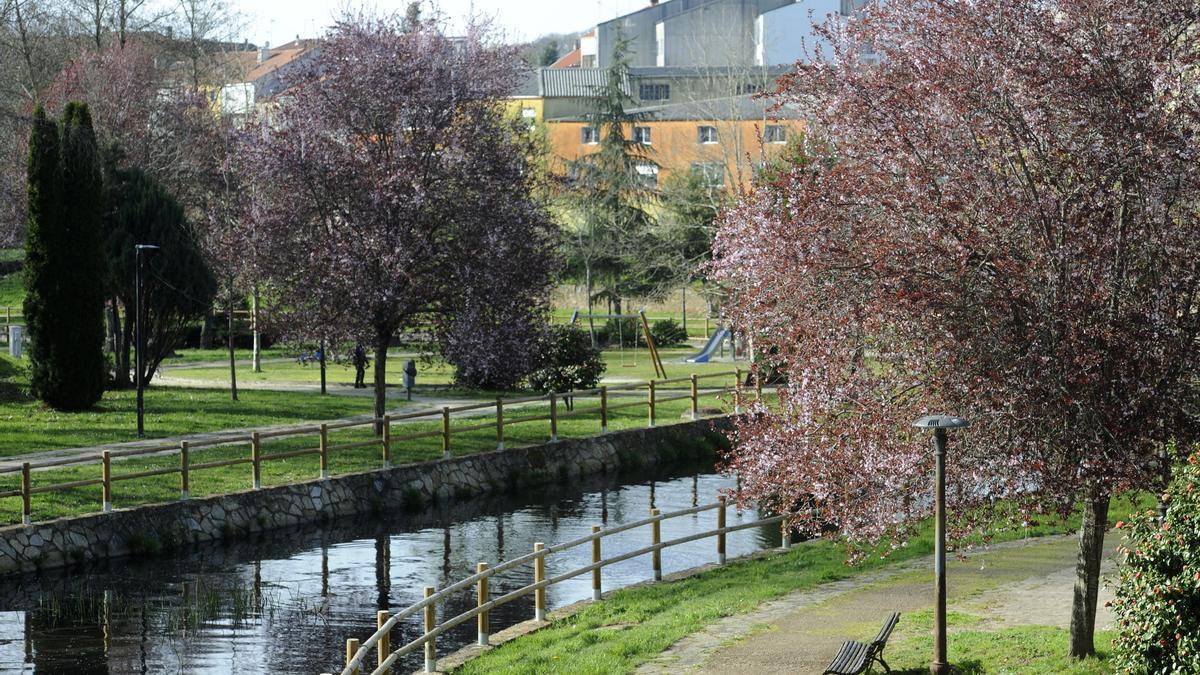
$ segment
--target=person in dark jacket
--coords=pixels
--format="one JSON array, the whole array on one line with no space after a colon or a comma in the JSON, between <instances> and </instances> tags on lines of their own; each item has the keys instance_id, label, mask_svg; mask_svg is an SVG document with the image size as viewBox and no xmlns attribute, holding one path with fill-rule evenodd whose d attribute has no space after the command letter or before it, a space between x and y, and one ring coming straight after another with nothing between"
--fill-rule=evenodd
<instances>
[{"instance_id":1,"label":"person in dark jacket","mask_svg":"<svg viewBox=\"0 0 1200 675\"><path fill-rule=\"evenodd\" d=\"M365 371L369 364L364 347L360 344L356 344L352 357L352 362L355 368L356 372L355 388L366 388L365 379Z\"/></svg>"}]
</instances>

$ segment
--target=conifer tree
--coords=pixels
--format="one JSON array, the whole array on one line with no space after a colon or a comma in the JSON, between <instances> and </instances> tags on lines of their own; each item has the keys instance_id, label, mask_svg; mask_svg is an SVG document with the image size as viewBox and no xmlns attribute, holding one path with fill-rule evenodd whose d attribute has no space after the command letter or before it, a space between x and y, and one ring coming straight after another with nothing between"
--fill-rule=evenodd
<instances>
[{"instance_id":1,"label":"conifer tree","mask_svg":"<svg viewBox=\"0 0 1200 675\"><path fill-rule=\"evenodd\" d=\"M37 111L31 138L26 276L27 299L25 309L31 340L31 393L51 406L64 410L82 410L91 407L102 396L106 372L103 351L103 263L100 233L102 186L97 147L90 114L85 104L71 103L65 108L62 127L47 119L43 111Z\"/></svg>"}]
</instances>

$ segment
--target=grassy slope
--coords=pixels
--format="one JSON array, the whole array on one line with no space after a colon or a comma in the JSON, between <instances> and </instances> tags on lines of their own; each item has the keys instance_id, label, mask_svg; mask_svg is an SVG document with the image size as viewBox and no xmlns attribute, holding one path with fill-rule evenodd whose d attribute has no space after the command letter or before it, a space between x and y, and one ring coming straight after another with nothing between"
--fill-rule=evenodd
<instances>
[{"instance_id":1,"label":"grassy slope","mask_svg":"<svg viewBox=\"0 0 1200 675\"><path fill-rule=\"evenodd\" d=\"M739 562L675 582L617 591L610 597L544 629L493 649L454 672L458 675L501 673L545 673L600 674L629 672L680 639L724 617L752 611L764 601L831 581L854 576L897 562L930 555L933 541L927 530L883 561L874 555L857 568L844 565L844 549L834 543L820 542L761 560ZM1105 661L1112 634L1098 631L1099 658L1077 663L1065 659L1067 634L1063 629L1030 626L995 631L951 630L950 654L971 654L970 659L954 664L967 673L1110 673ZM909 614L888 647L887 658L894 672L927 673L932 644L930 612ZM1062 524L1046 523L1027 530L998 533L996 541L1072 531L1079 524L1077 516ZM961 626L979 622L978 616L958 615L952 618ZM1127 503L1122 499L1110 512L1110 526ZM1142 495L1143 506L1152 500L1148 495Z\"/></svg>"},{"instance_id":2,"label":"grassy slope","mask_svg":"<svg viewBox=\"0 0 1200 675\"><path fill-rule=\"evenodd\" d=\"M12 310L15 314L20 312L25 293L21 273L13 273L6 275L0 276L0 318L2 318L6 307L12 307Z\"/></svg>"}]
</instances>

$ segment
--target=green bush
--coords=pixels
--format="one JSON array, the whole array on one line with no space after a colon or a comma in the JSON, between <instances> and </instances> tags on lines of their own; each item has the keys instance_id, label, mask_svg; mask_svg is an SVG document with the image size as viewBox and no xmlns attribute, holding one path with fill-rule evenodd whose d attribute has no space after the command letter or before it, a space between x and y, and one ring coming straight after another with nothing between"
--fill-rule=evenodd
<instances>
[{"instance_id":1,"label":"green bush","mask_svg":"<svg viewBox=\"0 0 1200 675\"><path fill-rule=\"evenodd\" d=\"M1112 607L1117 619L1119 634L1114 643L1116 664L1121 671L1141 673L1200 673L1200 454L1198 450L1178 469L1164 499L1168 506L1165 519L1160 523L1154 510L1133 514L1129 522L1118 522L1117 527L1125 532L1127 539L1117 550L1125 557Z\"/></svg>"},{"instance_id":2,"label":"green bush","mask_svg":"<svg viewBox=\"0 0 1200 675\"><path fill-rule=\"evenodd\" d=\"M606 367L599 351L591 346L589 334L580 328L567 325L550 326L542 336L538 350L539 359L537 367L527 378L529 388L543 392L563 392L596 387Z\"/></svg>"},{"instance_id":3,"label":"green bush","mask_svg":"<svg viewBox=\"0 0 1200 675\"><path fill-rule=\"evenodd\" d=\"M688 343L688 336L686 332L678 322L673 319L663 319L652 324L650 329L651 335L658 347L679 345Z\"/></svg>"},{"instance_id":4,"label":"green bush","mask_svg":"<svg viewBox=\"0 0 1200 675\"><path fill-rule=\"evenodd\" d=\"M608 346L619 346L632 347L636 345L641 346L645 345L640 319L636 318L609 319L602 329L597 330L597 339L600 344Z\"/></svg>"}]
</instances>

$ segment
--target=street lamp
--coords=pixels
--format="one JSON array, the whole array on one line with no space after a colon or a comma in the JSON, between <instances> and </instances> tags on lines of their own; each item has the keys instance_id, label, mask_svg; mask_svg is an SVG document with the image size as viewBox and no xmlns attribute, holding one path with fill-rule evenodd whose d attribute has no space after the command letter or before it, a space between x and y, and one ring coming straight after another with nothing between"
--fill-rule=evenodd
<instances>
[{"instance_id":1,"label":"street lamp","mask_svg":"<svg viewBox=\"0 0 1200 675\"><path fill-rule=\"evenodd\" d=\"M135 244L135 310L136 314L135 333L135 366L137 421L137 438L144 438L144 383L143 379L144 333L143 329L144 317L143 276L142 272L143 258L143 251L159 250L160 246L147 244Z\"/></svg>"},{"instance_id":2,"label":"street lamp","mask_svg":"<svg viewBox=\"0 0 1200 675\"><path fill-rule=\"evenodd\" d=\"M945 539L945 467L947 436L946 430L966 427L970 424L967 419L951 416L926 416L913 423L914 428L933 429L936 461L935 514L935 623L934 630L935 656L929 671L934 675L941 675L951 672L947 659L946 624L946 577L945 560L946 556Z\"/></svg>"}]
</instances>

